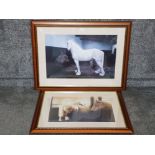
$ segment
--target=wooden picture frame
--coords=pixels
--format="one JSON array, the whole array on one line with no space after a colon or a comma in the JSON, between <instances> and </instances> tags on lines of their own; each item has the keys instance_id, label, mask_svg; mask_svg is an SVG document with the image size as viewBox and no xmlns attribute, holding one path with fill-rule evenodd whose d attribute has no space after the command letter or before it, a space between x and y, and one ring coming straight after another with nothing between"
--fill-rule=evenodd
<instances>
[{"instance_id":1,"label":"wooden picture frame","mask_svg":"<svg viewBox=\"0 0 155 155\"><path fill-rule=\"evenodd\" d=\"M88 91L89 90L122 90L126 88L127 70L128 64L129 50L130 40L131 26L131 22L63 22L41 21L32 21L31 25L32 29L33 60L34 70L34 76L35 88L39 90L60 90L62 89L67 91L76 90L80 90L78 91L84 90ZM47 35L51 35L51 40L57 38L54 36L58 36L62 35L67 37L70 36L74 36L74 38L78 38L83 37L83 43L85 47L89 43L85 43L86 39L90 41L96 39L101 46L101 39L107 40L103 37L108 35L108 33L112 40L116 39L111 37L113 34L117 36L117 41L116 45L119 46L119 50L118 50L115 58L116 60L113 73L113 78L104 78L102 79L98 77L93 77L90 79L86 77L80 79L79 76L74 76L74 78L66 77L65 79L57 77L55 74L53 78L46 77L48 76L48 68L49 68L51 72L52 65L47 68L47 61L45 60L47 56L47 51L45 47L48 39ZM96 36L96 38L86 38L91 35L92 36ZM66 39L61 38L65 43ZM55 69L55 66L53 65L54 70L57 70L61 69ZM109 42L109 50L111 46ZM65 84L61 81L66 81ZM118 70L122 70L118 72ZM106 76L106 70L105 73Z\"/></svg>"},{"instance_id":2,"label":"wooden picture frame","mask_svg":"<svg viewBox=\"0 0 155 155\"><path fill-rule=\"evenodd\" d=\"M129 52L131 29L131 21L111 22L112 21L99 22L94 22L63 21L33 20L31 23L33 57L34 79L34 88L40 91L40 92L30 131L30 134L132 134L133 130L125 105L121 91L126 89L127 72L128 66Z\"/></svg>"},{"instance_id":3,"label":"wooden picture frame","mask_svg":"<svg viewBox=\"0 0 155 155\"><path fill-rule=\"evenodd\" d=\"M39 96L36 109L34 115L32 125L30 130L30 134L131 134L133 133L133 129L129 118L121 92L115 92L117 95L118 99L120 106L119 104L122 113L122 117L124 122L125 127L95 127L97 126L91 127L82 127L84 126L78 127L48 127L38 127L39 121L41 118L41 112L43 108L44 103L43 102L45 94L46 91L41 91ZM49 113L45 113L45 115L49 115ZM87 124L89 122L84 122L84 124ZM110 123L112 122L109 122L106 124ZM62 123L63 125L63 122L59 122ZM58 94L60 93L58 92L57 92ZM86 92L81 92L84 93ZM102 93L104 93L103 91ZM76 125L76 122L75 123Z\"/></svg>"}]
</instances>

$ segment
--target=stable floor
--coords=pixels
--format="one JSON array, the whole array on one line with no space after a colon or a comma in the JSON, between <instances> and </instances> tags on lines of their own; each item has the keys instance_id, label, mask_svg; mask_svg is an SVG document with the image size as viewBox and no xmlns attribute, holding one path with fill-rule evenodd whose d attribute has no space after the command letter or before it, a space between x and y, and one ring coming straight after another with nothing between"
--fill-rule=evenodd
<instances>
[{"instance_id":1,"label":"stable floor","mask_svg":"<svg viewBox=\"0 0 155 155\"><path fill-rule=\"evenodd\" d=\"M38 96L38 92L37 91L30 88L22 88L18 87L20 88L0 88L0 135L5 134L18 135L29 134L29 131L35 108ZM155 134L155 88L128 88L127 90L123 92L124 99L126 103L126 105L134 130L134 134Z\"/></svg>"}]
</instances>

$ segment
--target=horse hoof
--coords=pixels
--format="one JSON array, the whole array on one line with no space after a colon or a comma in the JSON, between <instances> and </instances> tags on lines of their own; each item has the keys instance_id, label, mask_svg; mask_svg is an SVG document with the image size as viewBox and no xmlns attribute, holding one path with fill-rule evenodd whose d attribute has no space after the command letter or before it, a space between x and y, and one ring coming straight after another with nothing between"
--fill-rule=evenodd
<instances>
[{"instance_id":1,"label":"horse hoof","mask_svg":"<svg viewBox=\"0 0 155 155\"><path fill-rule=\"evenodd\" d=\"M101 76L103 76L105 75L105 72L103 73L98 74Z\"/></svg>"},{"instance_id":2,"label":"horse hoof","mask_svg":"<svg viewBox=\"0 0 155 155\"><path fill-rule=\"evenodd\" d=\"M98 74L100 73L100 70L95 70L95 73Z\"/></svg>"},{"instance_id":3,"label":"horse hoof","mask_svg":"<svg viewBox=\"0 0 155 155\"><path fill-rule=\"evenodd\" d=\"M59 121L62 121L61 117L60 116Z\"/></svg>"},{"instance_id":4,"label":"horse hoof","mask_svg":"<svg viewBox=\"0 0 155 155\"><path fill-rule=\"evenodd\" d=\"M65 121L69 121L69 117L67 116L65 116Z\"/></svg>"},{"instance_id":5,"label":"horse hoof","mask_svg":"<svg viewBox=\"0 0 155 155\"><path fill-rule=\"evenodd\" d=\"M75 74L78 75L78 76L82 74L78 72Z\"/></svg>"}]
</instances>

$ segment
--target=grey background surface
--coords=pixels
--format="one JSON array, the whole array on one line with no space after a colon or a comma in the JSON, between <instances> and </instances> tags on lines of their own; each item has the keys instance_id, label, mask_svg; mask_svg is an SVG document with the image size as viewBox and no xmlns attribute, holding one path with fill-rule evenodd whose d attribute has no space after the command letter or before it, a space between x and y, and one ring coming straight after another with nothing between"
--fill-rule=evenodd
<instances>
[{"instance_id":1,"label":"grey background surface","mask_svg":"<svg viewBox=\"0 0 155 155\"><path fill-rule=\"evenodd\" d=\"M0 86L9 86L13 87L16 86L33 87L33 79L32 56L31 37L30 24L30 20L0 20ZM130 87L134 86L139 87L150 87L155 86L155 20L132 20L133 24L132 29L131 40L130 53L129 64L128 75L127 86Z\"/></svg>"},{"instance_id":2,"label":"grey background surface","mask_svg":"<svg viewBox=\"0 0 155 155\"><path fill-rule=\"evenodd\" d=\"M31 39L30 24L30 20L0 20L0 134L29 134L29 131L37 101L38 95L38 91L33 90L33 79L32 56ZM129 63L128 77L127 86L127 90L123 92L125 102L129 115L131 121L135 132L135 134L155 134L155 66L155 20L132 20L133 22L131 38L130 56ZM134 86L139 88L130 88Z\"/></svg>"},{"instance_id":3,"label":"grey background surface","mask_svg":"<svg viewBox=\"0 0 155 155\"><path fill-rule=\"evenodd\" d=\"M38 92L30 88L16 87L12 88L4 87L0 89L0 134L14 134L21 135L29 134L30 129L33 116L37 101L38 96ZM132 124L134 129L134 134L155 134L155 88L128 88L127 90L123 92L123 94L127 110Z\"/></svg>"}]
</instances>

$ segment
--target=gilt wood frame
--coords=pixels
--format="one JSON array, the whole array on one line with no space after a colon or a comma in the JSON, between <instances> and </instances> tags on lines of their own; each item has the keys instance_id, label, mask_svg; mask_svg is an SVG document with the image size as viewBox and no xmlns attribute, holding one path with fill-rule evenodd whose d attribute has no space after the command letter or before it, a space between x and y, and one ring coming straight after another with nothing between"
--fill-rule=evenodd
<instances>
[{"instance_id":1,"label":"gilt wood frame","mask_svg":"<svg viewBox=\"0 0 155 155\"><path fill-rule=\"evenodd\" d=\"M43 99L45 91L41 91L39 95L39 96L36 108L33 119L30 131L30 134L133 134L133 129L129 118L128 113L125 106L124 100L120 91L117 92L117 95L120 102L120 105L124 119L126 126L126 128L89 128L85 129L73 128L64 129L66 128L61 129L59 128L37 128L37 127L39 120L41 110L43 102Z\"/></svg>"},{"instance_id":2,"label":"gilt wood frame","mask_svg":"<svg viewBox=\"0 0 155 155\"><path fill-rule=\"evenodd\" d=\"M34 85L35 89L39 90L43 90L60 91L60 90L67 91L73 91L71 90L78 91L104 91L102 90L111 91L116 91L125 90L126 88L127 72L128 66L129 52L130 40L131 26L131 22L89 22L72 22L68 21L62 22L54 21L44 21L36 20L31 22L32 39L33 57L34 78ZM47 87L39 86L39 71L38 66L39 66L38 62L38 58L37 39L37 27L54 27L52 26L59 27L101 27L125 27L126 29L125 43L124 52L124 56L123 63L122 68L123 66L122 74L121 87L73 87L63 87L65 86L59 87L55 87L49 86Z\"/></svg>"},{"instance_id":3,"label":"gilt wood frame","mask_svg":"<svg viewBox=\"0 0 155 155\"><path fill-rule=\"evenodd\" d=\"M36 20L31 22L32 41L33 55L34 80L34 85L35 89L40 90L39 98L38 99L37 104L32 123L30 131L30 134L131 134L133 133L133 129L126 109L124 101L122 96L121 91L126 89L127 72L128 68L129 51L130 43L131 27L132 23L130 21L120 22L113 22L109 21L105 22L83 22L62 21L64 22L56 21L50 21ZM69 87L52 87L54 86L43 87L39 85L39 72L38 65L39 67L38 56L38 52L37 31L37 27L82 27L86 27L124 27L126 28L124 49L123 64L122 74L121 87L73 87L75 86ZM96 128L80 129L74 128L62 129L56 128L58 129L50 128L37 128L38 123L41 110L43 102L43 98L45 93L45 91L96 91L116 91L120 104L120 105L125 122L126 126L126 128Z\"/></svg>"}]
</instances>

